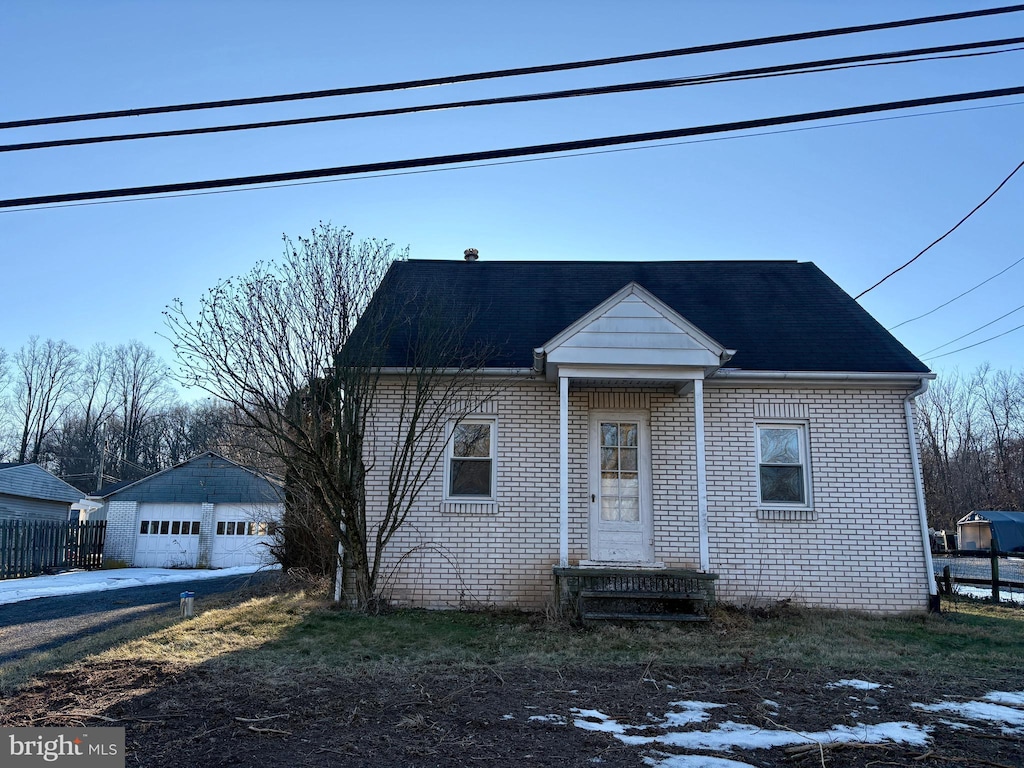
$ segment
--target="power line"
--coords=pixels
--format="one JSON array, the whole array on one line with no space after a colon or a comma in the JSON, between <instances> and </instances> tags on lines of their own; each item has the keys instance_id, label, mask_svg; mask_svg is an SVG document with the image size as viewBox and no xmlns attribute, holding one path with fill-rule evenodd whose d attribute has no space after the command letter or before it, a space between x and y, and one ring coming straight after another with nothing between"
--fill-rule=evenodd
<instances>
[{"instance_id":1,"label":"power line","mask_svg":"<svg viewBox=\"0 0 1024 768\"><path fill-rule=\"evenodd\" d=\"M124 199L110 199L47 205L27 208L23 210L46 210L62 208L129 203L149 200L182 198L325 184L373 178L384 178L456 171L519 164L629 152L760 137L916 118L1024 105L1024 100L1000 104L975 106L902 115L894 115L818 125L755 132L732 136L719 136L681 141L670 141L644 146L622 146L610 149L602 149L478 163L447 167L436 167L330 178L303 181L271 183L240 188L217 189L161 195L157 194ZM0 214L15 212L15 209L0 210Z\"/></svg>"},{"instance_id":2,"label":"power line","mask_svg":"<svg viewBox=\"0 0 1024 768\"><path fill-rule=\"evenodd\" d=\"M159 194L341 176L492 160L496 159L565 152L743 130L879 112L1024 94L1024 85L1016 87L921 98L703 126L484 151L344 166L209 180L60 194L0 200L0 209L19 208L57 203Z\"/></svg>"},{"instance_id":3,"label":"power line","mask_svg":"<svg viewBox=\"0 0 1024 768\"><path fill-rule=\"evenodd\" d=\"M491 98L457 101L328 115L207 127L61 139L0 145L0 152L9 152L135 140L209 134L278 127L294 126L355 119L428 112L483 106L490 106L632 92L802 74L836 71L853 68L981 56L1024 50L1020 47L994 51L978 51L974 50L1024 43L1024 37L1002 39L810 61L679 78L673 78ZM958 51L975 51L970 53L952 54Z\"/></svg>"},{"instance_id":4,"label":"power line","mask_svg":"<svg viewBox=\"0 0 1024 768\"><path fill-rule=\"evenodd\" d=\"M854 300L858 300L866 294L878 287L899 272L911 264L944 239L958 228L979 210L1000 191L1003 186L1024 166L1023 160L992 192L956 224L942 235L927 246L912 258L894 270L870 287L866 289L856 296Z\"/></svg>"},{"instance_id":5,"label":"power line","mask_svg":"<svg viewBox=\"0 0 1024 768\"><path fill-rule=\"evenodd\" d=\"M932 360L955 354L984 344L997 339L1024 328L1024 324L1023 324L996 335L970 345L938 355L930 356L927 360Z\"/></svg>"},{"instance_id":6,"label":"power line","mask_svg":"<svg viewBox=\"0 0 1024 768\"><path fill-rule=\"evenodd\" d=\"M93 120L252 105L401 90L589 68L777 44L791 42L992 16L1024 11L1024 4L1006 6L869 24L755 38L643 53L543 65L495 70L458 75L275 95L97 112L0 122L0 129L26 127Z\"/></svg>"},{"instance_id":7,"label":"power line","mask_svg":"<svg viewBox=\"0 0 1024 768\"><path fill-rule=\"evenodd\" d=\"M924 356L950 345L992 325L1001 320L1019 311L1024 308L1024 303L1016 308L1004 314L997 318L982 325L947 342L927 351L921 354Z\"/></svg>"},{"instance_id":8,"label":"power line","mask_svg":"<svg viewBox=\"0 0 1024 768\"><path fill-rule=\"evenodd\" d=\"M910 323L928 316L941 309L949 305L1005 273L1018 264L1024 261L1024 256L1018 259L1002 270L954 297L922 314L901 322L886 329L892 331Z\"/></svg>"}]
</instances>

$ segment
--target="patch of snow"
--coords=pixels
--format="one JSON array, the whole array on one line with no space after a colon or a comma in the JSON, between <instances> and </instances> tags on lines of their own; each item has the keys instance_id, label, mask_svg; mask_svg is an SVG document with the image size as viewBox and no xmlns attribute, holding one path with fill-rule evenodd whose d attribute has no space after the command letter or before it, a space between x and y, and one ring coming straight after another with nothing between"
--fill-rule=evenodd
<instances>
[{"instance_id":1,"label":"patch of snow","mask_svg":"<svg viewBox=\"0 0 1024 768\"><path fill-rule=\"evenodd\" d=\"M763 706L774 709L778 710L780 706L776 701L766 699L761 702Z\"/></svg>"},{"instance_id":2,"label":"patch of snow","mask_svg":"<svg viewBox=\"0 0 1024 768\"><path fill-rule=\"evenodd\" d=\"M881 684L854 679L843 679L829 684L824 687L831 689L843 687L849 687L861 690L873 690L881 688Z\"/></svg>"},{"instance_id":3,"label":"patch of snow","mask_svg":"<svg viewBox=\"0 0 1024 768\"><path fill-rule=\"evenodd\" d=\"M986 701L1016 707L1024 707L1024 692L991 692L982 697Z\"/></svg>"},{"instance_id":4,"label":"patch of snow","mask_svg":"<svg viewBox=\"0 0 1024 768\"><path fill-rule=\"evenodd\" d=\"M973 731L978 730L976 727L960 722L943 719L939 719L938 722L943 725L947 726L951 730L964 730Z\"/></svg>"},{"instance_id":5,"label":"patch of snow","mask_svg":"<svg viewBox=\"0 0 1024 768\"><path fill-rule=\"evenodd\" d=\"M218 569L184 569L130 568L94 571L69 572L60 574L17 579L0 580L0 605L47 597L90 593L142 586L235 576L248 575L260 570L276 569L280 566L263 566L252 565Z\"/></svg>"},{"instance_id":6,"label":"patch of snow","mask_svg":"<svg viewBox=\"0 0 1024 768\"><path fill-rule=\"evenodd\" d=\"M567 725L566 717L556 714L549 714L547 715L535 715L528 717L529 721L549 723L556 725Z\"/></svg>"},{"instance_id":7,"label":"patch of snow","mask_svg":"<svg viewBox=\"0 0 1024 768\"><path fill-rule=\"evenodd\" d=\"M513 720L515 719L513 714L506 714L502 716L502 720Z\"/></svg>"},{"instance_id":8,"label":"patch of snow","mask_svg":"<svg viewBox=\"0 0 1024 768\"><path fill-rule=\"evenodd\" d=\"M893 722L870 725L859 724L852 726L837 725L825 731L814 732L765 729L751 725L727 721L710 731L676 732L653 737L646 736L616 735L624 743L637 745L658 743L678 748L711 751L730 751L735 748L746 749L764 749L810 743L882 743L888 741L922 747L928 740L928 729L909 722Z\"/></svg>"},{"instance_id":9,"label":"patch of snow","mask_svg":"<svg viewBox=\"0 0 1024 768\"><path fill-rule=\"evenodd\" d=\"M966 719L1014 727L1010 732L1018 732L1024 724L1024 710L1002 704L994 703L990 701L944 702L930 704L912 703L913 707L922 711L931 712L946 712L954 714ZM999 692L992 692L985 697L991 696L997 699L1004 695Z\"/></svg>"},{"instance_id":10,"label":"patch of snow","mask_svg":"<svg viewBox=\"0 0 1024 768\"><path fill-rule=\"evenodd\" d=\"M722 707L726 705L697 701L677 701L668 703L672 707L683 711L670 712L666 713L659 726L666 728L676 726L683 726L696 723L704 722L710 719L709 710Z\"/></svg>"},{"instance_id":11,"label":"patch of snow","mask_svg":"<svg viewBox=\"0 0 1024 768\"><path fill-rule=\"evenodd\" d=\"M717 757L701 755L673 755L654 751L652 754L643 758L643 763L652 768L750 768L750 764L734 760Z\"/></svg>"},{"instance_id":12,"label":"patch of snow","mask_svg":"<svg viewBox=\"0 0 1024 768\"><path fill-rule=\"evenodd\" d=\"M606 732L616 734L624 733L628 726L624 726L598 710L586 710L575 708L570 710L575 716L573 722L575 727L585 730L597 732Z\"/></svg>"},{"instance_id":13,"label":"patch of snow","mask_svg":"<svg viewBox=\"0 0 1024 768\"><path fill-rule=\"evenodd\" d=\"M960 584L954 584L954 593L977 599L991 599L992 595L991 588L980 587ZM1024 604L1024 592L1015 591L1011 592L1001 587L1000 592L1000 602L1008 602Z\"/></svg>"}]
</instances>

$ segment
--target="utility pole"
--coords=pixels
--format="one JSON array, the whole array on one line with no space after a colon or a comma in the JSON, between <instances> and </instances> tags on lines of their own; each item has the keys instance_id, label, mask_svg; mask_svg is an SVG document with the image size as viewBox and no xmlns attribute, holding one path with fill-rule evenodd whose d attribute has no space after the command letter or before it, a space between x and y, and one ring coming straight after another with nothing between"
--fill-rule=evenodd
<instances>
[{"instance_id":1,"label":"utility pole","mask_svg":"<svg viewBox=\"0 0 1024 768\"><path fill-rule=\"evenodd\" d=\"M102 487L103 483L103 476L105 461L105 456L107 447L106 424L103 424L100 429L100 457L98 465L96 481L96 492L98 493Z\"/></svg>"}]
</instances>

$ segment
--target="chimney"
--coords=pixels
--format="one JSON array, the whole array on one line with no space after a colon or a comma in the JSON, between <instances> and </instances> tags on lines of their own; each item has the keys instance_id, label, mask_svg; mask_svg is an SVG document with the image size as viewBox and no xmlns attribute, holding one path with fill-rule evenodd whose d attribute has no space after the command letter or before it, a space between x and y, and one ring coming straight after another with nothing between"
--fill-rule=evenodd
<instances>
[{"instance_id":1,"label":"chimney","mask_svg":"<svg viewBox=\"0 0 1024 768\"><path fill-rule=\"evenodd\" d=\"M479 251L475 248L469 248L464 251L464 257L465 261L469 262L473 262L478 260L479 256Z\"/></svg>"}]
</instances>

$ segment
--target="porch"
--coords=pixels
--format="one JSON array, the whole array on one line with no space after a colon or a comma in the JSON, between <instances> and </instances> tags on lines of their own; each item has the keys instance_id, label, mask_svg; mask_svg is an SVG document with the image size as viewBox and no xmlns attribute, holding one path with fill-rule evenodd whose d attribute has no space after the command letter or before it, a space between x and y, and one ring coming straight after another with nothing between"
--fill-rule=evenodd
<instances>
[{"instance_id":1,"label":"porch","mask_svg":"<svg viewBox=\"0 0 1024 768\"><path fill-rule=\"evenodd\" d=\"M670 569L633 568L626 566L597 567L581 566L555 566L553 570L555 581L555 606L557 615L582 622L607 620L616 621L652 621L707 622L709 609L714 605L716 575L687 569Z\"/></svg>"}]
</instances>

